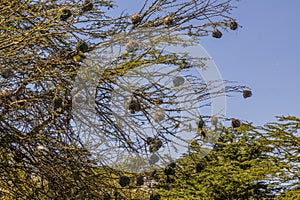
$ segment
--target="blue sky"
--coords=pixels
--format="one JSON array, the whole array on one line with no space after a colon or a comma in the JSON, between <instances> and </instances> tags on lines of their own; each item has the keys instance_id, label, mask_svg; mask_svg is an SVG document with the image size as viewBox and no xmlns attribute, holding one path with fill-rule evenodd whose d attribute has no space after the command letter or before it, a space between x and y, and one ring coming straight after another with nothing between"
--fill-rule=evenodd
<instances>
[{"instance_id":1,"label":"blue sky","mask_svg":"<svg viewBox=\"0 0 300 200\"><path fill-rule=\"evenodd\" d=\"M300 56L300 22L299 24L300 14L299 9L300 5L300 1L296 0L285 1L277 0L241 0L232 14L243 27L234 32L224 33L221 39L204 38L200 41L203 46L214 59L224 79L237 81L252 88L253 92L253 97L245 100L239 94L227 99L227 116L236 117L253 122L260 125L267 122L275 120L274 116L283 115L294 115L300 117L300 66L299 62Z\"/></svg>"},{"instance_id":2,"label":"blue sky","mask_svg":"<svg viewBox=\"0 0 300 200\"><path fill-rule=\"evenodd\" d=\"M227 117L234 117L253 122L257 125L261 125L267 122L275 121L275 116L284 115L294 115L300 117L300 68L299 64L300 54L300 25L299 21L300 17L300 1L296 0L283 1L279 0L242 0L237 4L237 8L232 12L232 16L237 19L238 23L243 26L236 31L231 31L223 34L222 39L216 39L209 37L201 38L200 43L214 59L222 75L223 79L228 80L236 81L240 84L248 86L253 90L253 96L247 99L243 99L241 94L236 94L232 97L227 98ZM120 2L118 10L125 10L129 13L138 11L140 7L136 1L128 0L124 1L117 0Z\"/></svg>"}]
</instances>

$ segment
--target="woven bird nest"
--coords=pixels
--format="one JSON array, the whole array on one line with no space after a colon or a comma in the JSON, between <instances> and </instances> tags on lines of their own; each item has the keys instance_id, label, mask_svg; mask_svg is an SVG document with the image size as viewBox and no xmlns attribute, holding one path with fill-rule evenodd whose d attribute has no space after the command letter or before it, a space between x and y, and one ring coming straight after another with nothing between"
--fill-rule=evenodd
<instances>
[{"instance_id":1,"label":"woven bird nest","mask_svg":"<svg viewBox=\"0 0 300 200\"><path fill-rule=\"evenodd\" d=\"M126 176L121 176L119 179L119 184L123 187L128 186L130 183L130 178Z\"/></svg>"},{"instance_id":2,"label":"woven bird nest","mask_svg":"<svg viewBox=\"0 0 300 200\"><path fill-rule=\"evenodd\" d=\"M235 128L236 128L240 127L241 123L238 119L232 119L232 127Z\"/></svg>"},{"instance_id":3,"label":"woven bird nest","mask_svg":"<svg viewBox=\"0 0 300 200\"><path fill-rule=\"evenodd\" d=\"M91 1L87 0L85 1L84 2L82 6L82 11L85 12L91 11L93 8L93 3Z\"/></svg>"},{"instance_id":4,"label":"woven bird nest","mask_svg":"<svg viewBox=\"0 0 300 200\"><path fill-rule=\"evenodd\" d=\"M243 90L243 96L244 98L248 98L252 96L252 91L250 90Z\"/></svg>"},{"instance_id":5,"label":"woven bird nest","mask_svg":"<svg viewBox=\"0 0 300 200\"><path fill-rule=\"evenodd\" d=\"M173 83L174 87L176 87L180 86L184 84L185 80L182 76L177 76L173 78Z\"/></svg>"},{"instance_id":6,"label":"woven bird nest","mask_svg":"<svg viewBox=\"0 0 300 200\"><path fill-rule=\"evenodd\" d=\"M167 26L171 26L175 24L174 22L174 18L170 16L168 16L164 18L164 25Z\"/></svg>"},{"instance_id":7,"label":"woven bird nest","mask_svg":"<svg viewBox=\"0 0 300 200\"><path fill-rule=\"evenodd\" d=\"M142 18L139 14L135 14L131 16L131 23L135 25L141 22Z\"/></svg>"},{"instance_id":8,"label":"woven bird nest","mask_svg":"<svg viewBox=\"0 0 300 200\"><path fill-rule=\"evenodd\" d=\"M231 21L229 25L230 29L232 30L236 30L238 27L238 23L235 21Z\"/></svg>"},{"instance_id":9,"label":"woven bird nest","mask_svg":"<svg viewBox=\"0 0 300 200\"><path fill-rule=\"evenodd\" d=\"M212 37L217 38L221 38L222 36L222 32L217 29L214 29L213 33L212 31Z\"/></svg>"},{"instance_id":10,"label":"woven bird nest","mask_svg":"<svg viewBox=\"0 0 300 200\"><path fill-rule=\"evenodd\" d=\"M59 13L59 17L61 21L65 21L71 17L72 15L72 14L71 10L67 9L68 8L65 8L61 9Z\"/></svg>"}]
</instances>

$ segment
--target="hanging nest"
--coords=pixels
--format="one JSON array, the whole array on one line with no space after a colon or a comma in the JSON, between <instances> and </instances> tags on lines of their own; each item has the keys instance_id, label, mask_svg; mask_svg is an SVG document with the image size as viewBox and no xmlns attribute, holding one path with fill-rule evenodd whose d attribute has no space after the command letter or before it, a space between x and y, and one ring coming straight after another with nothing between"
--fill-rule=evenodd
<instances>
[{"instance_id":1,"label":"hanging nest","mask_svg":"<svg viewBox=\"0 0 300 200\"><path fill-rule=\"evenodd\" d=\"M130 40L126 45L126 51L130 53L138 50L139 48L139 44L137 42Z\"/></svg>"},{"instance_id":2,"label":"hanging nest","mask_svg":"<svg viewBox=\"0 0 300 200\"><path fill-rule=\"evenodd\" d=\"M232 30L236 30L238 27L238 23L237 22L232 20L229 25L230 29Z\"/></svg>"},{"instance_id":3,"label":"hanging nest","mask_svg":"<svg viewBox=\"0 0 300 200\"><path fill-rule=\"evenodd\" d=\"M140 102L136 99L131 98L127 103L128 103L128 109L132 115L133 114L136 112L139 112L141 110L141 106Z\"/></svg>"},{"instance_id":4,"label":"hanging nest","mask_svg":"<svg viewBox=\"0 0 300 200\"><path fill-rule=\"evenodd\" d=\"M62 107L63 103L63 102L62 98L58 97L56 97L53 99L54 109L55 110L56 110Z\"/></svg>"},{"instance_id":5,"label":"hanging nest","mask_svg":"<svg viewBox=\"0 0 300 200\"><path fill-rule=\"evenodd\" d=\"M150 156L149 163L151 165L153 165L158 162L160 158L158 158L160 157L155 154L153 154Z\"/></svg>"},{"instance_id":6,"label":"hanging nest","mask_svg":"<svg viewBox=\"0 0 300 200\"><path fill-rule=\"evenodd\" d=\"M136 185L138 186L142 186L144 183L144 177L142 176L138 176L136 180Z\"/></svg>"},{"instance_id":7,"label":"hanging nest","mask_svg":"<svg viewBox=\"0 0 300 200\"><path fill-rule=\"evenodd\" d=\"M119 179L119 183L121 187L124 187L129 185L130 183L130 178L126 176L121 176Z\"/></svg>"},{"instance_id":8,"label":"hanging nest","mask_svg":"<svg viewBox=\"0 0 300 200\"><path fill-rule=\"evenodd\" d=\"M162 142L158 137L155 137L153 141L149 144L149 151L151 152L155 152L159 150L162 146L163 143Z\"/></svg>"},{"instance_id":9,"label":"hanging nest","mask_svg":"<svg viewBox=\"0 0 300 200\"><path fill-rule=\"evenodd\" d=\"M243 96L245 99L251 97L252 95L252 91L250 90L243 90Z\"/></svg>"},{"instance_id":10,"label":"hanging nest","mask_svg":"<svg viewBox=\"0 0 300 200\"><path fill-rule=\"evenodd\" d=\"M205 163L202 162L198 162L196 165L196 172L199 173L205 169Z\"/></svg>"},{"instance_id":11,"label":"hanging nest","mask_svg":"<svg viewBox=\"0 0 300 200\"><path fill-rule=\"evenodd\" d=\"M214 29L213 33L212 31L212 37L217 38L221 38L222 36L222 32L217 29Z\"/></svg>"},{"instance_id":12,"label":"hanging nest","mask_svg":"<svg viewBox=\"0 0 300 200\"><path fill-rule=\"evenodd\" d=\"M154 115L153 117L154 121L158 123L164 120L165 119L165 115L164 112L160 111L157 111Z\"/></svg>"},{"instance_id":13,"label":"hanging nest","mask_svg":"<svg viewBox=\"0 0 300 200\"><path fill-rule=\"evenodd\" d=\"M164 174L167 175L175 175L175 169L173 167L167 166L164 170Z\"/></svg>"},{"instance_id":14,"label":"hanging nest","mask_svg":"<svg viewBox=\"0 0 300 200\"><path fill-rule=\"evenodd\" d=\"M64 8L60 10L59 17L61 21L65 21L71 17L72 15L72 14L71 10L67 9L68 8Z\"/></svg>"},{"instance_id":15,"label":"hanging nest","mask_svg":"<svg viewBox=\"0 0 300 200\"><path fill-rule=\"evenodd\" d=\"M177 76L173 78L173 83L174 87L176 87L180 86L184 84L185 80L182 76Z\"/></svg>"},{"instance_id":16,"label":"hanging nest","mask_svg":"<svg viewBox=\"0 0 300 200\"><path fill-rule=\"evenodd\" d=\"M205 125L205 123L201 116L197 119L197 122L196 120L198 130L203 129L203 128Z\"/></svg>"},{"instance_id":17,"label":"hanging nest","mask_svg":"<svg viewBox=\"0 0 300 200\"><path fill-rule=\"evenodd\" d=\"M174 19L172 16L168 16L164 18L164 25L167 26L173 26L175 24Z\"/></svg>"},{"instance_id":18,"label":"hanging nest","mask_svg":"<svg viewBox=\"0 0 300 200\"><path fill-rule=\"evenodd\" d=\"M240 127L241 123L238 119L233 118L232 121L232 126L233 128L237 128Z\"/></svg>"},{"instance_id":19,"label":"hanging nest","mask_svg":"<svg viewBox=\"0 0 300 200\"><path fill-rule=\"evenodd\" d=\"M217 126L218 122L218 118L214 116L211 118L211 123L213 126Z\"/></svg>"},{"instance_id":20,"label":"hanging nest","mask_svg":"<svg viewBox=\"0 0 300 200\"><path fill-rule=\"evenodd\" d=\"M13 76L14 73L13 72L11 69L2 69L1 72L1 76L6 79L7 79Z\"/></svg>"},{"instance_id":21,"label":"hanging nest","mask_svg":"<svg viewBox=\"0 0 300 200\"><path fill-rule=\"evenodd\" d=\"M82 12L87 12L92 10L93 8L93 3L91 1L87 0L85 1L84 2L82 6Z\"/></svg>"},{"instance_id":22,"label":"hanging nest","mask_svg":"<svg viewBox=\"0 0 300 200\"><path fill-rule=\"evenodd\" d=\"M154 143L154 138L150 137L147 137L146 141L147 145L149 145L153 143Z\"/></svg>"},{"instance_id":23,"label":"hanging nest","mask_svg":"<svg viewBox=\"0 0 300 200\"><path fill-rule=\"evenodd\" d=\"M82 41L78 41L76 45L76 50L80 52L84 52L83 53L88 51L88 44L84 41L80 40Z\"/></svg>"},{"instance_id":24,"label":"hanging nest","mask_svg":"<svg viewBox=\"0 0 300 200\"><path fill-rule=\"evenodd\" d=\"M150 200L160 200L161 198L160 194L156 192L152 193L150 196Z\"/></svg>"},{"instance_id":25,"label":"hanging nest","mask_svg":"<svg viewBox=\"0 0 300 200\"><path fill-rule=\"evenodd\" d=\"M131 23L135 25L141 22L142 21L142 17L138 14L135 14L131 16Z\"/></svg>"}]
</instances>

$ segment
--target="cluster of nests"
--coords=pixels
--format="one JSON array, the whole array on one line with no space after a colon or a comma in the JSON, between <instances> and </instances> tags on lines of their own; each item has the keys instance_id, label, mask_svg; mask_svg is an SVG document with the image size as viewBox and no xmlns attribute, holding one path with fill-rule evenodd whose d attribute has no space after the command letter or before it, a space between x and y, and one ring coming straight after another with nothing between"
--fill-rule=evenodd
<instances>
[{"instance_id":1,"label":"cluster of nests","mask_svg":"<svg viewBox=\"0 0 300 200\"><path fill-rule=\"evenodd\" d=\"M78 41L76 45L76 55L73 56L73 60L76 62L80 62L85 58L84 53L87 52L89 47L87 43L86 42L81 40L82 41ZM62 21L66 21L73 15L71 10L67 8L62 8L59 12L59 19ZM81 13L87 12L92 10L94 6L92 2L89 0L85 0L81 6Z\"/></svg>"},{"instance_id":2,"label":"cluster of nests","mask_svg":"<svg viewBox=\"0 0 300 200\"><path fill-rule=\"evenodd\" d=\"M175 25L175 21L174 16L166 16L163 21L163 24L168 27L170 26L174 26ZM142 16L139 14L137 13L131 16L131 23L134 25L138 25L142 20ZM223 35L221 31L216 28L215 28L213 32L212 33L212 37L217 38L221 38L222 36ZM237 30L238 27L238 23L235 21L233 20L232 19L228 25L231 30Z\"/></svg>"},{"instance_id":3,"label":"cluster of nests","mask_svg":"<svg viewBox=\"0 0 300 200\"><path fill-rule=\"evenodd\" d=\"M149 164L152 165L156 164L160 159L158 155L154 153L156 152L160 149L163 145L162 141L157 137L147 137L146 141L146 145L147 144L149 148L149 152L153 153L150 157L149 160Z\"/></svg>"},{"instance_id":4,"label":"cluster of nests","mask_svg":"<svg viewBox=\"0 0 300 200\"><path fill-rule=\"evenodd\" d=\"M130 100L127 102L128 106L129 107L127 107L131 114L141 111L141 105L140 101L132 96ZM155 152L159 150L159 149L162 145L162 143L160 139L156 137L154 138L148 137L147 139L147 143L149 146L149 151L151 152ZM197 129L199 134L202 138L206 138L206 134L204 129L205 123L201 116L196 120ZM160 110L155 113L154 113L153 117L156 122L159 122L165 119L165 113L161 110ZM184 83L184 78L179 76L174 78L174 86L176 86L180 85ZM243 96L244 98L248 98L252 96L252 94L251 90L243 90ZM240 126L241 123L236 119L232 119L232 127L236 128ZM212 117L211 122L212 125L216 127L218 123L218 121L217 117ZM157 155L153 155L153 161L150 163L156 163L158 159ZM158 103L163 103L162 100Z\"/></svg>"},{"instance_id":5,"label":"cluster of nests","mask_svg":"<svg viewBox=\"0 0 300 200\"><path fill-rule=\"evenodd\" d=\"M131 181L129 177L127 176L121 176L119 179L119 183L121 187L124 187L129 186ZM136 184L137 186L141 186L144 185L145 181L145 177L143 176L139 176L137 177L136 178ZM161 199L161 195L160 194L156 192L152 192L150 196L150 200L159 200ZM110 199L109 197L108 199Z\"/></svg>"},{"instance_id":6,"label":"cluster of nests","mask_svg":"<svg viewBox=\"0 0 300 200\"><path fill-rule=\"evenodd\" d=\"M171 163L167 165L164 169L163 173L167 176L167 181L169 181L168 177L170 176L174 176L176 174L176 170L177 166L175 162L171 162ZM195 169L196 173L198 173L202 172L205 168L206 166L204 162L200 161L197 164L196 162ZM156 172L157 171L153 172L156 173Z\"/></svg>"},{"instance_id":7,"label":"cluster of nests","mask_svg":"<svg viewBox=\"0 0 300 200\"><path fill-rule=\"evenodd\" d=\"M221 31L216 28L215 28L213 32L212 33L212 37L217 38L221 38L223 34L222 33ZM232 20L231 20L229 24L230 25L228 25L231 30L237 30L238 26L238 23L236 21Z\"/></svg>"},{"instance_id":8,"label":"cluster of nests","mask_svg":"<svg viewBox=\"0 0 300 200\"><path fill-rule=\"evenodd\" d=\"M176 173L177 164L174 162L172 162L166 166L163 171L163 174L166 175L166 181L168 182L172 182L172 178L170 177L174 177ZM124 175L119 177L119 184L121 187L125 187L129 186L131 182L131 178L127 176ZM140 175L135 178L135 185L139 187L144 185L146 183L145 180L148 179L144 176ZM204 170L206 166L204 162L200 161L201 162L196 163L195 168L196 173L199 173L203 171ZM157 200L161 199L160 193L154 192L150 195L150 200ZM156 177L157 171L158 170L154 170L151 174L150 177Z\"/></svg>"},{"instance_id":9,"label":"cluster of nests","mask_svg":"<svg viewBox=\"0 0 300 200\"><path fill-rule=\"evenodd\" d=\"M200 135L201 136L204 138L206 137L205 130L204 132L205 123L201 116L196 120L196 121L198 132ZM240 120L236 119L237 118L232 118L231 121L231 125L233 128L237 128L241 126L241 124ZM217 126L218 120L218 118L216 117L212 117L211 119L211 123L213 126Z\"/></svg>"},{"instance_id":10,"label":"cluster of nests","mask_svg":"<svg viewBox=\"0 0 300 200\"><path fill-rule=\"evenodd\" d=\"M72 15L72 14L71 10L66 8L62 8L59 13L59 19L62 21L67 21ZM92 2L89 0L85 0L81 7L81 13L90 11L92 10L94 6Z\"/></svg>"},{"instance_id":11,"label":"cluster of nests","mask_svg":"<svg viewBox=\"0 0 300 200\"><path fill-rule=\"evenodd\" d=\"M175 24L175 20L173 16L166 16L163 21L162 23L166 26L168 27L170 26L174 26ZM138 25L142 20L142 16L139 14L137 13L131 16L131 23L134 25Z\"/></svg>"},{"instance_id":12,"label":"cluster of nests","mask_svg":"<svg viewBox=\"0 0 300 200\"><path fill-rule=\"evenodd\" d=\"M174 162L172 162L166 166L163 171L163 174L167 176L174 176L176 173L177 164ZM125 187L130 185L131 179L127 176L120 176L119 179L119 183L121 187ZM196 173L200 173L201 172L205 169L206 165L204 162L200 161L201 162L196 163L195 168ZM141 186L145 184L145 179L147 178L141 175L136 177L136 183L135 181L136 186ZM157 171L158 170L154 170L151 174L150 177L156 177Z\"/></svg>"},{"instance_id":13,"label":"cluster of nests","mask_svg":"<svg viewBox=\"0 0 300 200\"><path fill-rule=\"evenodd\" d=\"M131 114L133 114L136 112L142 111L141 110L141 104L139 100L132 95L131 96L131 97L127 102L128 107L127 107ZM184 77L180 76L175 76L172 81L174 87L178 87L184 84L185 82L185 81ZM160 110L155 114L154 119L157 122L162 121L164 118L164 114L162 110ZM162 99L157 99L156 101L155 99L155 104L158 105L164 104Z\"/></svg>"}]
</instances>

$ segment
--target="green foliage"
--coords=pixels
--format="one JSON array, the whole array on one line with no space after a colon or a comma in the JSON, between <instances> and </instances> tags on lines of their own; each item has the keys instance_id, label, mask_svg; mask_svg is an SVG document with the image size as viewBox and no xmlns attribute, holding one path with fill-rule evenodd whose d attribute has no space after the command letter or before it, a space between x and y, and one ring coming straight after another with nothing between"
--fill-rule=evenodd
<instances>
[{"instance_id":1,"label":"green foliage","mask_svg":"<svg viewBox=\"0 0 300 200\"><path fill-rule=\"evenodd\" d=\"M160 188L162 195L172 199L268 199L278 197L278 199L295 199L300 192L296 189L291 189L298 185L299 161L298 157L299 151L298 147L300 140L299 135L300 123L299 118L291 117L280 117L278 122L268 124L262 127L255 127L249 124L244 124L237 129L225 128L219 140L212 151L206 157L199 160L198 156L189 155L178 161L179 167L176 171L175 183L168 183L164 180L160 180L163 184ZM200 171L197 174L197 164L200 162L202 166ZM286 191L281 196L280 195L281 191Z\"/></svg>"},{"instance_id":2,"label":"green foliage","mask_svg":"<svg viewBox=\"0 0 300 200\"><path fill-rule=\"evenodd\" d=\"M276 200L287 200L296 199L300 199L300 192L299 188L297 188L295 189L289 190L283 193L283 194L276 198Z\"/></svg>"},{"instance_id":3,"label":"green foliage","mask_svg":"<svg viewBox=\"0 0 300 200\"><path fill-rule=\"evenodd\" d=\"M255 127L249 124L234 124L234 128L225 128L219 140L209 155L201 159L197 156L201 148L197 141L191 144L191 153L178 161L175 165L168 166L164 169L158 169L151 174L145 172L137 174L121 172L106 166L101 162L96 162L95 157L83 143L74 129L72 95L74 81L87 57L101 44L111 44L117 34L131 32L140 28L165 29L181 32L197 38L207 35L218 27L228 29L228 23L232 20L228 13L233 8L232 1L166 1L154 0L151 4L147 0L137 19L130 23L133 13L124 13L114 17L108 11L116 6L111 0L91 1L76 1L68 0L62 1L42 0L14 1L2 0L0 6L0 69L1 73L0 82L0 199L166 199L262 199L272 192L283 192L279 199L296 198L299 193L298 184L299 158L299 127L300 119L293 117L280 117L279 122L267 124L263 127ZM188 55L178 55L174 53L162 53L159 48L162 44L177 45L188 45L189 41L169 36L161 36L158 40L145 43L158 48L126 52L120 56L118 62L105 69L97 81L99 85L96 92L95 101L99 119L98 130L111 141L116 141L131 152L147 140L139 134L138 142L131 141L127 133L115 122L111 120L111 110L107 109L110 104L108 95L125 74L145 65L162 64L174 67L174 72L189 69L194 64L198 67L204 67L202 62L196 64L189 61ZM149 125L152 118L146 109L156 106L166 104L173 106L167 99L173 97L171 91L166 90L164 86L153 85L135 92L135 96L144 104L132 110L144 114L147 121L142 122ZM167 141L163 136L147 147L154 153ZM212 94L205 89L198 94L200 102ZM80 104L90 91L85 91L74 99ZM208 87L199 80L193 80L192 84L198 87ZM229 87L227 91L234 92L240 91L240 86ZM178 127L180 123L172 118L164 116ZM131 160L123 164L126 170ZM212 33L214 37L220 38L221 34ZM180 79L176 86L183 83L185 79ZM147 89L156 92L147 93ZM153 154L154 163L157 155ZM249 91L247 97L251 96Z\"/></svg>"}]
</instances>

